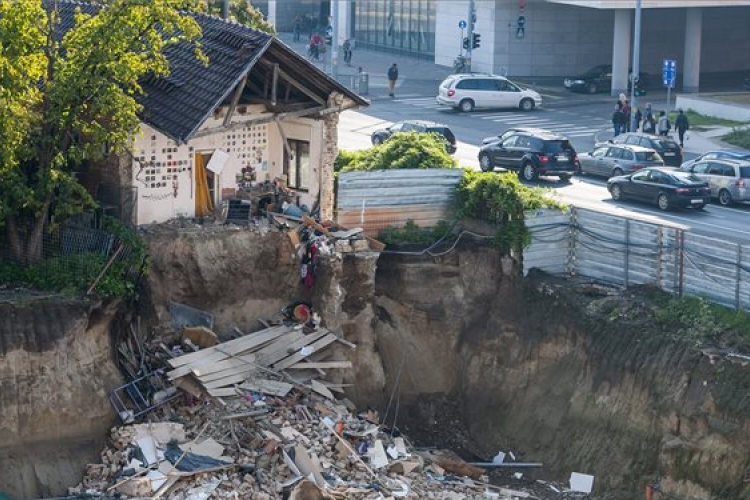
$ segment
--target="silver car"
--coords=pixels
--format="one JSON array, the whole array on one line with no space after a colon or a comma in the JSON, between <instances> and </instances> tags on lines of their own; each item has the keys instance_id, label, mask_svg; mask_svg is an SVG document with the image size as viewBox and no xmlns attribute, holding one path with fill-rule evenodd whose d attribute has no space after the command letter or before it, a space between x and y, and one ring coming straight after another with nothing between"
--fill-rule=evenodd
<instances>
[{"instance_id":1,"label":"silver car","mask_svg":"<svg viewBox=\"0 0 750 500\"><path fill-rule=\"evenodd\" d=\"M621 144L605 144L597 146L592 152L578 154L578 173L603 176L609 178L629 174L646 167L663 166L665 162L655 150L640 146Z\"/></svg>"},{"instance_id":2,"label":"silver car","mask_svg":"<svg viewBox=\"0 0 750 500\"><path fill-rule=\"evenodd\" d=\"M711 189L711 195L722 205L726 206L736 202L750 201L750 161L743 161L711 159L691 164L682 165L681 170L690 172L708 183Z\"/></svg>"}]
</instances>

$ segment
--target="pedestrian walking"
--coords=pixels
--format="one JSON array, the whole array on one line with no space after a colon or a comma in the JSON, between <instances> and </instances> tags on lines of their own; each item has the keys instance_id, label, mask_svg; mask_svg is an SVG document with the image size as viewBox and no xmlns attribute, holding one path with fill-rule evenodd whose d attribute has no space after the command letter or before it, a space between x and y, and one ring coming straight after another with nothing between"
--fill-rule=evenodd
<instances>
[{"instance_id":1,"label":"pedestrian walking","mask_svg":"<svg viewBox=\"0 0 750 500\"><path fill-rule=\"evenodd\" d=\"M625 116L622 109L623 109L622 104L618 102L613 113L612 118L612 122L614 130L614 135L615 137L619 135L624 131L624 126Z\"/></svg>"},{"instance_id":2,"label":"pedestrian walking","mask_svg":"<svg viewBox=\"0 0 750 500\"><path fill-rule=\"evenodd\" d=\"M657 129L658 135L666 137L671 129L671 123L666 115L665 111L660 111L659 115L659 119L657 123Z\"/></svg>"},{"instance_id":3,"label":"pedestrian walking","mask_svg":"<svg viewBox=\"0 0 750 500\"><path fill-rule=\"evenodd\" d=\"M321 47L323 46L324 42L322 38L316 31L310 38L308 49L308 57L316 59L314 60L319 60L321 51Z\"/></svg>"},{"instance_id":4,"label":"pedestrian walking","mask_svg":"<svg viewBox=\"0 0 750 500\"><path fill-rule=\"evenodd\" d=\"M646 107L642 130L645 133L651 134L655 134L656 130L656 121L653 114L652 108L649 102Z\"/></svg>"},{"instance_id":5,"label":"pedestrian walking","mask_svg":"<svg viewBox=\"0 0 750 500\"><path fill-rule=\"evenodd\" d=\"M389 89L389 96L393 98L395 95L395 88L397 80L399 75L399 71L396 63L393 63L389 69L387 73Z\"/></svg>"},{"instance_id":6,"label":"pedestrian walking","mask_svg":"<svg viewBox=\"0 0 750 500\"><path fill-rule=\"evenodd\" d=\"M298 15L297 15L294 20L293 30L294 34L294 39L295 43L300 41L303 24L302 18Z\"/></svg>"},{"instance_id":7,"label":"pedestrian walking","mask_svg":"<svg viewBox=\"0 0 750 500\"><path fill-rule=\"evenodd\" d=\"M678 133L680 147L684 147L684 140L686 132L689 130L689 121L686 115L684 114L682 109L678 109L678 114L675 123L675 127Z\"/></svg>"},{"instance_id":8,"label":"pedestrian walking","mask_svg":"<svg viewBox=\"0 0 750 500\"><path fill-rule=\"evenodd\" d=\"M640 129L640 125L643 119L643 115L639 107L634 107L635 111L634 118L634 130L632 131L636 132Z\"/></svg>"},{"instance_id":9,"label":"pedestrian walking","mask_svg":"<svg viewBox=\"0 0 750 500\"><path fill-rule=\"evenodd\" d=\"M352 45L349 39L348 40L347 38L342 46L344 61L347 66L351 66L352 52Z\"/></svg>"},{"instance_id":10,"label":"pedestrian walking","mask_svg":"<svg viewBox=\"0 0 750 500\"><path fill-rule=\"evenodd\" d=\"M622 110L625 117L624 126L622 132L630 132L631 110L630 101L626 98L622 107Z\"/></svg>"}]
</instances>

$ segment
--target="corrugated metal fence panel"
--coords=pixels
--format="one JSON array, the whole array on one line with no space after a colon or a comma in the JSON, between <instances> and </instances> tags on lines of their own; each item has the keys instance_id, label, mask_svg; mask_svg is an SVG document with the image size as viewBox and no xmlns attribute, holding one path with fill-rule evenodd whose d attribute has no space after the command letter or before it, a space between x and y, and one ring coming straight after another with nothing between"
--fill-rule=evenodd
<instances>
[{"instance_id":1,"label":"corrugated metal fence panel","mask_svg":"<svg viewBox=\"0 0 750 500\"><path fill-rule=\"evenodd\" d=\"M622 285L626 283L625 271L628 248L625 240L626 226L626 219L608 214L586 210L575 209L573 219L576 225L574 253L575 257L574 268L576 273L604 282Z\"/></svg>"},{"instance_id":2,"label":"corrugated metal fence panel","mask_svg":"<svg viewBox=\"0 0 750 500\"><path fill-rule=\"evenodd\" d=\"M419 227L434 227L440 220L446 220L451 216L448 212L457 185L463 177L463 169L410 169L402 170L344 172L338 176L337 221L345 227L362 227L368 235L373 235L385 227L402 227L411 218Z\"/></svg>"},{"instance_id":3,"label":"corrugated metal fence panel","mask_svg":"<svg viewBox=\"0 0 750 500\"><path fill-rule=\"evenodd\" d=\"M682 294L704 297L726 306L735 307L737 288L740 277L739 273L738 250L739 245L726 242L718 245L716 239L691 233L685 233L682 261Z\"/></svg>"},{"instance_id":4,"label":"corrugated metal fence panel","mask_svg":"<svg viewBox=\"0 0 750 500\"><path fill-rule=\"evenodd\" d=\"M409 169L403 170L343 172L338 176L338 193L337 206L339 210L361 208L363 204L367 207L395 207L403 205L434 205L443 206L450 203L456 186L463 176L463 169Z\"/></svg>"},{"instance_id":5,"label":"corrugated metal fence panel","mask_svg":"<svg viewBox=\"0 0 750 500\"><path fill-rule=\"evenodd\" d=\"M750 263L750 245L741 245L740 248L739 260L740 264L740 281L737 287L737 293L740 307L744 309L750 310Z\"/></svg>"},{"instance_id":6,"label":"corrugated metal fence panel","mask_svg":"<svg viewBox=\"0 0 750 500\"><path fill-rule=\"evenodd\" d=\"M531 244L523 251L523 270L526 275L531 268L537 268L552 274L567 274L571 255L571 232L570 221L571 213L554 210L527 211L525 218L526 225L531 234Z\"/></svg>"},{"instance_id":7,"label":"corrugated metal fence panel","mask_svg":"<svg viewBox=\"0 0 750 500\"><path fill-rule=\"evenodd\" d=\"M635 220L629 220L626 224L626 238L628 242L627 267L626 277L628 286L639 284L653 284L658 283L660 261L662 253L659 242L659 232L660 226Z\"/></svg>"}]
</instances>

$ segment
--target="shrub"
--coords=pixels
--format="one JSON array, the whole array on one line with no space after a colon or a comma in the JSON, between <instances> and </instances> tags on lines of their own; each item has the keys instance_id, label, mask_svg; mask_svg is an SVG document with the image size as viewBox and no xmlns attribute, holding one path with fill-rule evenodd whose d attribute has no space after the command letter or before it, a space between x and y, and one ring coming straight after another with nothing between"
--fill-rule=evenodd
<instances>
[{"instance_id":1,"label":"shrub","mask_svg":"<svg viewBox=\"0 0 750 500\"><path fill-rule=\"evenodd\" d=\"M450 232L451 227L446 221L440 221L434 228L421 228L410 218L403 228L388 227L380 231L378 238L382 242L390 245L411 244L432 244L441 239Z\"/></svg>"},{"instance_id":2,"label":"shrub","mask_svg":"<svg viewBox=\"0 0 750 500\"><path fill-rule=\"evenodd\" d=\"M382 144L354 153L347 152L342 156L341 152L336 161L341 165L340 171L361 171L399 169L426 169L457 168L457 161L445 150L445 140L440 134L430 134L411 132L395 134Z\"/></svg>"},{"instance_id":3,"label":"shrub","mask_svg":"<svg viewBox=\"0 0 750 500\"><path fill-rule=\"evenodd\" d=\"M458 217L473 217L499 226L493 243L503 252L519 251L530 243L530 234L525 225L524 214L526 210L545 208L554 208L563 209L564 205L546 196L543 190L523 185L513 173L496 174L491 172L484 173L467 170L456 189L456 209Z\"/></svg>"}]
</instances>

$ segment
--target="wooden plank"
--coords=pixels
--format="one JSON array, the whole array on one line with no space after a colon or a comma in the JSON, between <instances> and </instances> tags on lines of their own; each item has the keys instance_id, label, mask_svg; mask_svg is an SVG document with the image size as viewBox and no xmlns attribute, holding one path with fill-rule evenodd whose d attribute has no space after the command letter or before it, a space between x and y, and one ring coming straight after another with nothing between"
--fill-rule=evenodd
<instances>
[{"instance_id":1,"label":"wooden plank","mask_svg":"<svg viewBox=\"0 0 750 500\"><path fill-rule=\"evenodd\" d=\"M285 382L263 379L252 379L254 380L249 380L239 386L241 389L255 392L259 392L270 395L281 397L285 397L292 389L293 385Z\"/></svg>"},{"instance_id":2,"label":"wooden plank","mask_svg":"<svg viewBox=\"0 0 750 500\"><path fill-rule=\"evenodd\" d=\"M321 328L316 331L306 335L302 334L299 338L287 344L279 346L279 349L262 356L258 356L258 363L267 367L272 365L294 353L305 346L313 343L324 336L330 333L327 329Z\"/></svg>"},{"instance_id":3,"label":"wooden plank","mask_svg":"<svg viewBox=\"0 0 750 500\"><path fill-rule=\"evenodd\" d=\"M305 337L304 333L299 329L290 332L283 337L265 347L255 353L256 358L256 362L258 365L266 367L270 364L269 359L276 359L276 357L280 355L284 358L288 353L288 347L295 344Z\"/></svg>"},{"instance_id":4,"label":"wooden plank","mask_svg":"<svg viewBox=\"0 0 750 500\"><path fill-rule=\"evenodd\" d=\"M209 395L213 397L230 397L239 396L236 389L233 387L229 388L219 388L208 390Z\"/></svg>"},{"instance_id":5,"label":"wooden plank","mask_svg":"<svg viewBox=\"0 0 750 500\"><path fill-rule=\"evenodd\" d=\"M260 369L256 366L246 364L240 367L237 367L231 370L227 370L220 372L214 373L199 377L199 381L204 385L209 383L214 382L237 375L241 375L247 377L260 372Z\"/></svg>"},{"instance_id":6,"label":"wooden plank","mask_svg":"<svg viewBox=\"0 0 750 500\"><path fill-rule=\"evenodd\" d=\"M206 365L195 367L191 370L194 375L202 379L207 376L218 373L237 368L242 368L250 366L257 360L255 354L245 354L235 357L231 357L227 359Z\"/></svg>"},{"instance_id":7,"label":"wooden plank","mask_svg":"<svg viewBox=\"0 0 750 500\"><path fill-rule=\"evenodd\" d=\"M303 354L298 352L278 362L277 364L273 365L273 368L277 370L282 370L299 362L310 354ZM318 340L309 346L312 348L312 352L316 352L330 344L336 340L336 335L329 333L322 338Z\"/></svg>"},{"instance_id":8,"label":"wooden plank","mask_svg":"<svg viewBox=\"0 0 750 500\"><path fill-rule=\"evenodd\" d=\"M209 353L203 358L195 360L191 363L180 366L168 372L167 375L170 380L174 380L182 376L190 374L194 368L204 367L216 362L218 362L226 358L226 354L214 350L213 352Z\"/></svg>"},{"instance_id":9,"label":"wooden plank","mask_svg":"<svg viewBox=\"0 0 750 500\"><path fill-rule=\"evenodd\" d=\"M218 352L216 349L220 347L222 352L226 353L237 354L261 345L276 338L282 332L289 329L290 327L283 325L242 336L236 339L218 344L216 346L204 349L168 360L168 363L174 368L199 360L207 356L211 353Z\"/></svg>"},{"instance_id":10,"label":"wooden plank","mask_svg":"<svg viewBox=\"0 0 750 500\"><path fill-rule=\"evenodd\" d=\"M240 373L236 374L203 384L204 387L208 390L214 389L228 386L229 385L239 384L244 382L248 376L248 375Z\"/></svg>"},{"instance_id":11,"label":"wooden plank","mask_svg":"<svg viewBox=\"0 0 750 500\"><path fill-rule=\"evenodd\" d=\"M288 369L345 369L352 368L352 363L349 361L329 361L327 362L301 362L294 365L288 367Z\"/></svg>"},{"instance_id":12,"label":"wooden plank","mask_svg":"<svg viewBox=\"0 0 750 500\"><path fill-rule=\"evenodd\" d=\"M313 379L311 382L311 389L316 392L331 400L335 400L335 397L331 391L324 385L317 380Z\"/></svg>"}]
</instances>

